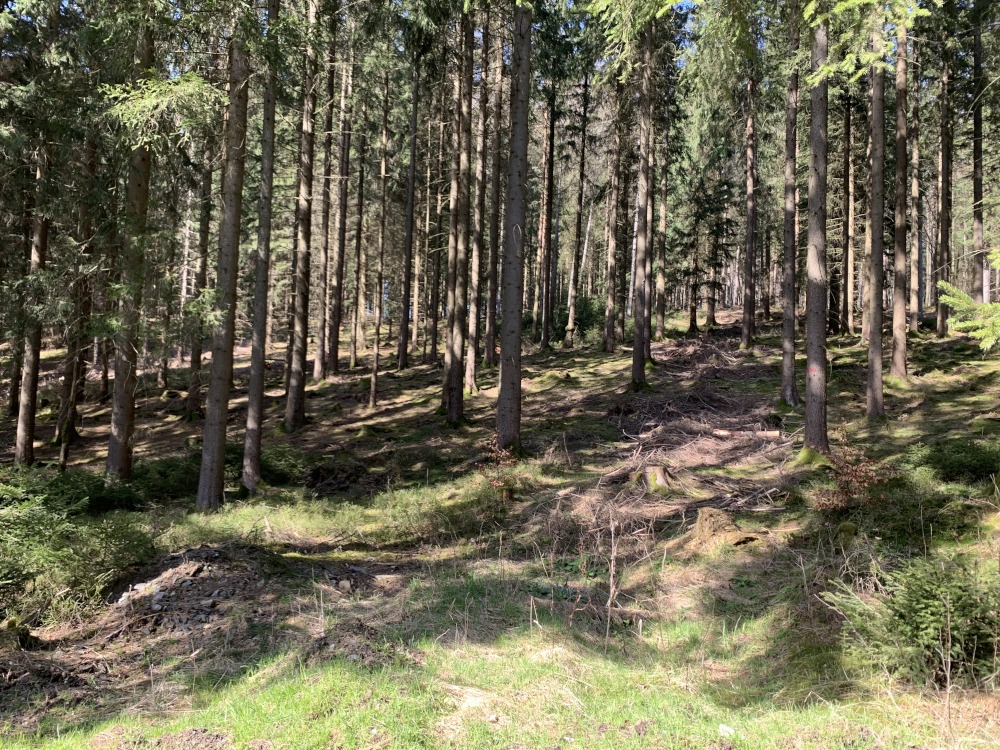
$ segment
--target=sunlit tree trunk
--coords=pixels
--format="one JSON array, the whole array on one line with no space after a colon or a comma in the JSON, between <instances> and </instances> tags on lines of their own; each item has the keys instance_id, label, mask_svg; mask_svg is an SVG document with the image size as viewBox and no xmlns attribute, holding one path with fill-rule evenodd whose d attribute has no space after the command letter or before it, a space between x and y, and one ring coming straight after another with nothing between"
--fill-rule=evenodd
<instances>
[{"instance_id":1,"label":"sunlit tree trunk","mask_svg":"<svg viewBox=\"0 0 1000 750\"><path fill-rule=\"evenodd\" d=\"M821 452L828 452L827 410L826 308L828 296L826 270L827 166L828 130L828 83L824 77L811 90L810 160L808 208L809 215L808 228L807 282L806 300L807 312L806 349L807 356L806 379L805 446ZM815 74L825 65L827 54L827 20L815 27L811 55L811 69Z\"/></svg>"},{"instance_id":2,"label":"sunlit tree trunk","mask_svg":"<svg viewBox=\"0 0 1000 750\"><path fill-rule=\"evenodd\" d=\"M907 344L906 293L907 253L906 234L907 212L907 33L905 25L900 24L897 28L896 73L895 81L896 87L895 180L894 247L894 268L892 322L892 352L891 375L905 380L907 374Z\"/></svg>"},{"instance_id":3,"label":"sunlit tree trunk","mask_svg":"<svg viewBox=\"0 0 1000 750\"><path fill-rule=\"evenodd\" d=\"M785 108L784 181L782 280L782 368L781 397L786 404L795 406L798 402L795 361L796 239L797 137L798 91L798 70L793 68L788 83ZM799 45L799 33L797 3L793 3L789 22L790 30L789 49L790 57L796 57Z\"/></svg>"},{"instance_id":4,"label":"sunlit tree trunk","mask_svg":"<svg viewBox=\"0 0 1000 750\"><path fill-rule=\"evenodd\" d=\"M587 138L588 129L590 81L587 73L583 81L580 126L579 159L577 195L577 211L575 227L574 252L572 259L568 301L568 317L563 346L570 349L574 344L574 337L576 330L576 303L580 278L580 265L582 260L584 199L585 195Z\"/></svg>"},{"instance_id":5,"label":"sunlit tree trunk","mask_svg":"<svg viewBox=\"0 0 1000 750\"><path fill-rule=\"evenodd\" d=\"M884 91L885 77L882 68L875 64L872 68L872 116L870 126L872 130L872 144L870 168L871 178L871 193L870 197L872 220L870 316L869 335L867 393L867 414L870 420L884 415L882 337L883 331L884 241L884 176L885 162ZM880 64L884 56L884 43L880 28L873 35L873 53Z\"/></svg>"}]
</instances>

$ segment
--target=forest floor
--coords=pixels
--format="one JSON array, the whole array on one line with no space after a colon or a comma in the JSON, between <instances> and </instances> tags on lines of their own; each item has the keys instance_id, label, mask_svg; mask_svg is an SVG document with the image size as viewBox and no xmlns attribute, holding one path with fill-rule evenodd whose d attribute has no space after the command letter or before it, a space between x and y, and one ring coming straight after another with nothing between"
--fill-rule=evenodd
<instances>
[{"instance_id":1,"label":"forest floor","mask_svg":"<svg viewBox=\"0 0 1000 750\"><path fill-rule=\"evenodd\" d=\"M690 338L677 329L655 347L647 390L629 390L630 353L602 354L589 347L532 353L525 358L524 459L516 463L492 447L496 373L481 373L482 392L466 399L466 425L446 429L438 412L441 369L424 365L380 376L380 406L367 408L368 374L360 369L308 388L308 427L291 436L279 431L281 374L275 369L269 400L264 492L251 500L236 499L246 382L238 368L232 420L232 501L211 517L192 513L200 425L182 420L183 392L150 388L138 403L137 475L162 489L162 499L134 512L156 537L157 557L118 585L105 603L40 623L36 649L0 651L0 747L93 749L478 748L750 749L998 747L1000 699L985 691L906 687L850 648L841 616L822 598L837 578L862 586L882 551L950 546L996 561L1000 550L1000 505L991 482L953 487L946 511L912 499L922 490L909 486L880 505L837 502L845 486L838 468L800 460L802 411L778 407L780 325L767 326L752 350L740 352L732 315L721 328ZM863 418L864 351L847 337L831 340L831 434L838 454L888 473L914 446L1000 435L996 398L1000 365L965 340L914 336L911 381L887 383L887 419L871 427ZM88 404L73 466L99 471L108 418L106 407Z\"/></svg>"}]
</instances>

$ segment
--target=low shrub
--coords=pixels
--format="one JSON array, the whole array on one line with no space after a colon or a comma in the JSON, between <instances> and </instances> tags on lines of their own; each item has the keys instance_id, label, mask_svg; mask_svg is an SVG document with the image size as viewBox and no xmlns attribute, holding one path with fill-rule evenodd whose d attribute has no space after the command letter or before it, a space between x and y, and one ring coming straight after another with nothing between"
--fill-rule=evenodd
<instances>
[{"instance_id":1,"label":"low shrub","mask_svg":"<svg viewBox=\"0 0 1000 750\"><path fill-rule=\"evenodd\" d=\"M834 591L826 595L826 600L845 616L849 625L849 648L860 652L861 657L902 678L920 683L985 685L994 682L1000 668L1000 590L995 572L987 572L977 563L958 556L936 555L912 560L895 571L883 574L884 592L869 596L859 594L840 581Z\"/></svg>"}]
</instances>

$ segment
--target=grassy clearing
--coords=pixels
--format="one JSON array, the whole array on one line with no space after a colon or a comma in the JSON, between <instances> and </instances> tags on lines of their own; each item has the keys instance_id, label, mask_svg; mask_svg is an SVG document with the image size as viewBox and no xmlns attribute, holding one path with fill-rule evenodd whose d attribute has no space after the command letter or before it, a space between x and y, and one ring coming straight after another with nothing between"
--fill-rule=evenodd
<instances>
[{"instance_id":1,"label":"grassy clearing","mask_svg":"<svg viewBox=\"0 0 1000 750\"><path fill-rule=\"evenodd\" d=\"M485 373L480 394L469 399L469 424L449 431L436 416L439 372L425 368L387 377L379 409L361 404L356 374L310 390L311 425L299 435L268 435L270 473L264 494L208 517L191 514L187 489L192 458L177 435L177 455L141 465L135 509L115 511L141 524L161 552L210 545L230 556L216 575L246 582L210 616L205 633L143 627L150 599L101 621L98 608L82 610L78 627L50 625L33 631L63 651L81 650L111 666L112 682L78 671L65 686L73 701L37 690L12 691L0 717L0 748L52 748L209 746L206 733L222 735L236 748L570 748L872 748L989 747L997 734L998 702L954 670L946 685L934 669L907 687L892 666L864 648L825 599L835 589L871 606L893 572L939 552L960 553L996 567L1000 518L992 477L1000 471L1000 428L991 398L999 367L962 342L921 336L914 342L914 379L887 389L890 420L872 427L864 421L859 396L865 353L848 339L833 342L831 425L838 448L831 464L796 463L801 413L776 406L778 341L765 336L751 353L736 353L731 330L692 340L674 330L645 393L627 392L627 359L582 349L532 355L526 362L525 441L530 458L516 466L497 465L489 443L496 374ZM636 469L661 466L664 486L648 493ZM95 646L94 633L113 621L117 638ZM726 510L709 529L698 508ZM778 441L753 437L758 430L782 432ZM172 488L173 500L155 499L156 488Z\"/></svg>"}]
</instances>

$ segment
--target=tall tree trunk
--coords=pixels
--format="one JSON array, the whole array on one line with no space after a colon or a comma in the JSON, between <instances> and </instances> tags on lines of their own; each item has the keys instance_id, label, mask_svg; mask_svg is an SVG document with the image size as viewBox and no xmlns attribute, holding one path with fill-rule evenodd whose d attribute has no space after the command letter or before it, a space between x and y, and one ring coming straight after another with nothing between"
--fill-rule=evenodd
<instances>
[{"instance_id":1,"label":"tall tree trunk","mask_svg":"<svg viewBox=\"0 0 1000 750\"><path fill-rule=\"evenodd\" d=\"M668 180L670 169L670 106L667 102L663 108L663 136L660 149L660 222L657 233L656 264L656 340L661 342L666 334L667 300L667 218Z\"/></svg>"},{"instance_id":2,"label":"tall tree trunk","mask_svg":"<svg viewBox=\"0 0 1000 750\"><path fill-rule=\"evenodd\" d=\"M856 216L851 95L848 91L844 96L844 139L843 148L844 216L842 231L842 276L841 325L843 332L854 335L855 331L855 226Z\"/></svg>"},{"instance_id":3,"label":"tall tree trunk","mask_svg":"<svg viewBox=\"0 0 1000 750\"><path fill-rule=\"evenodd\" d=\"M910 271L909 294L909 330L914 333L918 333L922 302L920 293L921 251L920 235L921 231L920 202L920 86L921 82L919 56L919 45L915 34L911 42L912 68L911 76L914 82L913 108L911 124L908 135L912 146L912 157L910 195Z\"/></svg>"},{"instance_id":4,"label":"tall tree trunk","mask_svg":"<svg viewBox=\"0 0 1000 750\"><path fill-rule=\"evenodd\" d=\"M884 185L885 151L884 100L885 76L880 64L884 56L883 36L879 27L873 35L873 52L878 63L872 67L872 116L870 125L872 144L870 169L871 175L871 193L870 197L872 221L870 316L869 333L867 397L867 413L869 420L884 416L882 337L883 333L884 238Z\"/></svg>"},{"instance_id":5,"label":"tall tree trunk","mask_svg":"<svg viewBox=\"0 0 1000 750\"><path fill-rule=\"evenodd\" d=\"M376 288L373 302L375 310L375 323L372 365L369 396L369 408L374 408L377 403L377 398L381 327L383 317L384 297L384 258L386 239L387 209L388 149L389 135L388 130L390 83L390 77L387 71L384 77L381 138L380 179L380 217L378 243L378 257L376 271ZM408 220L411 236L411 254L412 252L412 240L413 216L411 211ZM411 194L407 200L412 200L415 187L407 187ZM415 123L410 123L413 127L411 134L415 142ZM415 147L411 152L410 159L415 159ZM402 338L403 347L406 348L407 338ZM403 320L408 322L408 315L404 314ZM415 172L411 169L411 175L415 176ZM404 288L409 288L408 284L404 283Z\"/></svg>"},{"instance_id":6,"label":"tall tree trunk","mask_svg":"<svg viewBox=\"0 0 1000 750\"><path fill-rule=\"evenodd\" d=\"M416 202L416 179L418 108L420 91L420 58L415 56L412 73L412 95L409 125L409 160L406 193L406 205L404 222L403 266L402 298L400 308L400 322L398 334L397 357L397 369L401 371L409 367L409 356L411 316L411 309L414 313L412 324L415 330L417 322L415 313L417 297L413 292L413 255Z\"/></svg>"},{"instance_id":7,"label":"tall tree trunk","mask_svg":"<svg viewBox=\"0 0 1000 750\"><path fill-rule=\"evenodd\" d=\"M358 184L355 241L355 263L354 296L352 308L349 369L354 370L358 365L358 356L359 338L363 339L361 319L364 307L364 294L363 290L365 281L364 269L363 246L365 200L365 179L366 175L365 162L367 151L366 127L367 123L367 107L363 103L361 119L362 126L359 139L358 158Z\"/></svg>"},{"instance_id":8,"label":"tall tree trunk","mask_svg":"<svg viewBox=\"0 0 1000 750\"><path fill-rule=\"evenodd\" d=\"M619 232L618 228L622 148L621 125L621 112L617 111L614 119L613 130L612 163L610 167L610 182L606 221L607 254L606 263L606 300L604 324L604 352L613 353L616 347L616 314L617 280L618 273L617 264ZM617 93L621 95L621 87L619 83ZM618 103L620 109L620 98L615 98Z\"/></svg>"},{"instance_id":9,"label":"tall tree trunk","mask_svg":"<svg viewBox=\"0 0 1000 750\"><path fill-rule=\"evenodd\" d=\"M490 195L489 252L487 272L487 289L485 326L484 367L496 367L498 283L500 247L500 222L501 152L503 101L503 43L498 41L494 44L495 58L492 70L494 103L493 108L494 134L491 145L491 159L492 167Z\"/></svg>"},{"instance_id":10,"label":"tall tree trunk","mask_svg":"<svg viewBox=\"0 0 1000 750\"><path fill-rule=\"evenodd\" d=\"M807 356L806 379L805 447L825 453L829 451L827 428L827 381L826 330L827 281L826 260L827 177L828 121L828 83L824 77L813 87L811 95L810 154L808 209L809 213L808 228L807 283L806 301L807 313L806 348ZM823 20L814 31L811 55L811 69L815 74L825 65L827 54L827 21Z\"/></svg>"},{"instance_id":11,"label":"tall tree trunk","mask_svg":"<svg viewBox=\"0 0 1000 750\"><path fill-rule=\"evenodd\" d=\"M907 376L907 339L906 298L907 246L906 242L907 204L907 28L901 23L897 28L896 72L896 112L895 157L896 166L895 183L894 248L893 306L892 325L892 354L891 375L904 380Z\"/></svg>"},{"instance_id":12,"label":"tall tree trunk","mask_svg":"<svg viewBox=\"0 0 1000 750\"><path fill-rule=\"evenodd\" d=\"M269 62L264 81L263 120L261 140L261 180L254 278L253 321L248 400L242 479L243 485L250 494L256 493L261 477L261 443L264 411L265 365L269 311L270 262L274 173L277 69ZM267 42L270 47L276 43L274 34L278 20L279 0L268 0L267 13Z\"/></svg>"},{"instance_id":13,"label":"tall tree trunk","mask_svg":"<svg viewBox=\"0 0 1000 750\"><path fill-rule=\"evenodd\" d=\"M746 239L746 249L744 259L744 290L743 313L740 348L746 349L750 347L755 330L755 262L757 242L757 157L756 134L754 110L756 98L756 80L751 76L747 83L747 114L745 134L746 144L746 208L747 212Z\"/></svg>"},{"instance_id":14,"label":"tall tree trunk","mask_svg":"<svg viewBox=\"0 0 1000 750\"><path fill-rule=\"evenodd\" d=\"M138 348L139 316L147 273L144 255L144 236L146 232L151 166L151 153L145 144L133 149L127 178L125 222L121 251L123 294L120 307L120 325L116 337L116 356L114 390L110 433L106 466L107 473L120 479L130 479L132 469L135 410L135 398L138 382ZM134 66L134 76L136 80L143 78L154 63L154 49L152 25L147 19L140 31Z\"/></svg>"},{"instance_id":15,"label":"tall tree trunk","mask_svg":"<svg viewBox=\"0 0 1000 750\"><path fill-rule=\"evenodd\" d=\"M719 238L714 232L710 242L709 261L709 279L707 287L706 302L706 328L710 329L717 326L716 312L718 289L719 247L718 248Z\"/></svg>"},{"instance_id":16,"label":"tall tree trunk","mask_svg":"<svg viewBox=\"0 0 1000 750\"><path fill-rule=\"evenodd\" d=\"M196 258L192 299L197 301L206 288L213 198L212 188L215 153L215 134L210 134L206 137L201 166L199 197L199 221L197 254ZM196 313L196 319L192 330L189 379L185 410L185 419L189 421L201 415L202 365L203 342L206 335L203 316Z\"/></svg>"},{"instance_id":17,"label":"tall tree trunk","mask_svg":"<svg viewBox=\"0 0 1000 750\"><path fill-rule=\"evenodd\" d=\"M646 308L649 303L646 269L646 258L649 251L647 225L648 220L647 203L651 198L650 181L650 153L653 100L652 95L652 30L648 26L644 31L644 64L641 71L638 127L639 139L638 187L636 213L636 254L634 280L634 287L636 298L634 313L635 330L631 373L632 387L637 390L645 385L646 341Z\"/></svg>"},{"instance_id":18,"label":"tall tree trunk","mask_svg":"<svg viewBox=\"0 0 1000 750\"><path fill-rule=\"evenodd\" d=\"M229 413L228 407L232 380L239 257L247 127L248 94L250 73L249 55L240 30L234 29L230 47L229 76L229 108L226 120L225 157L222 180L222 210L220 218L216 300L213 319L219 321L214 324L211 375L207 397L200 478L196 504L199 511L205 512L217 509L224 498L226 430Z\"/></svg>"},{"instance_id":19,"label":"tall tree trunk","mask_svg":"<svg viewBox=\"0 0 1000 750\"><path fill-rule=\"evenodd\" d=\"M329 321L327 373L339 373L339 358L340 338L343 309L346 250L348 196L349 197L350 153L353 124L353 108L354 52L352 48L345 63L343 82L341 86L340 117L341 138L338 163L336 231L337 241L331 265L333 266L333 274L330 280L329 304L330 310Z\"/></svg>"},{"instance_id":20,"label":"tall tree trunk","mask_svg":"<svg viewBox=\"0 0 1000 750\"><path fill-rule=\"evenodd\" d=\"M447 422L452 425L458 425L464 417L464 397L463 382L465 349L468 326L471 194L472 115L474 32L471 11L462 14L461 29L464 39L460 74L462 78L461 123L461 150L459 156L459 194L457 230L457 260L455 294L455 311L452 340L453 347L450 395L447 411Z\"/></svg>"},{"instance_id":21,"label":"tall tree trunk","mask_svg":"<svg viewBox=\"0 0 1000 750\"><path fill-rule=\"evenodd\" d=\"M580 130L577 206L574 243L574 252L571 264L571 274L568 295L568 319L563 344L565 348L573 348L576 329L576 303L580 278L580 267L582 259L583 233L583 220L586 174L586 160L589 105L589 73L584 76L583 82Z\"/></svg>"},{"instance_id":22,"label":"tall tree trunk","mask_svg":"<svg viewBox=\"0 0 1000 750\"><path fill-rule=\"evenodd\" d=\"M437 192L436 221L433 284L432 283L430 309L431 314L430 331L431 346L430 355L430 361L436 363L439 357L439 325L441 310L440 300L442 267L442 243L444 236L444 217L443 213L444 199L444 155L446 139L445 135L447 106L446 99L442 90L441 101L441 112L439 120L439 145L437 163L440 186ZM451 234L449 231L448 250L450 255Z\"/></svg>"},{"instance_id":23,"label":"tall tree trunk","mask_svg":"<svg viewBox=\"0 0 1000 750\"><path fill-rule=\"evenodd\" d=\"M317 70L317 52L311 39L306 45L303 81L303 104L300 131L299 173L296 204L295 273L294 323L292 345L292 357L284 424L287 432L294 432L305 423L305 397L311 262L313 186L315 135L314 123L317 100L316 78ZM316 24L319 0L307 0L307 22L310 36Z\"/></svg>"},{"instance_id":24,"label":"tall tree trunk","mask_svg":"<svg viewBox=\"0 0 1000 750\"><path fill-rule=\"evenodd\" d=\"M457 299L456 294L458 267L458 229L460 196L461 190L460 167L462 144L462 107L464 82L461 69L455 72L453 84L452 141L451 175L449 197L449 227L447 253L447 269L445 281L445 311L446 309L444 364L442 396L442 408L446 412L452 399L453 375L455 352L454 337ZM458 37L460 46L465 42L460 30Z\"/></svg>"},{"instance_id":25,"label":"tall tree trunk","mask_svg":"<svg viewBox=\"0 0 1000 750\"><path fill-rule=\"evenodd\" d=\"M951 52L946 45L942 45L942 62L940 78L940 177L938 223L938 281L950 282L952 213L952 163L953 135L951 107ZM944 337L948 332L948 318L950 311L938 295L937 307L937 336Z\"/></svg>"},{"instance_id":26,"label":"tall tree trunk","mask_svg":"<svg viewBox=\"0 0 1000 750\"><path fill-rule=\"evenodd\" d=\"M694 246L691 261L692 265L690 277L690 285L688 305L689 305L689 321L688 334L693 334L698 333L699 329L697 319L698 305L699 275L700 272L698 260L699 230L696 225L694 233Z\"/></svg>"},{"instance_id":27,"label":"tall tree trunk","mask_svg":"<svg viewBox=\"0 0 1000 750\"><path fill-rule=\"evenodd\" d=\"M782 276L782 372L781 397L786 404L792 406L798 403L795 366L796 233L797 141L798 85L798 72L794 67L789 79L786 98L784 157L784 186ZM791 59L796 57L799 45L799 28L797 3L792 3L789 23L790 29L789 52Z\"/></svg>"},{"instance_id":28,"label":"tall tree trunk","mask_svg":"<svg viewBox=\"0 0 1000 750\"><path fill-rule=\"evenodd\" d=\"M486 155L487 126L489 107L488 74L491 40L488 10L484 15L484 23L482 31L482 69L480 81L479 121L476 143L476 169L475 176L476 196L473 221L473 242L469 284L469 324L464 376L464 389L472 395L478 392L476 376L480 338L479 320L482 300L481 291L481 274L485 235Z\"/></svg>"},{"instance_id":29,"label":"tall tree trunk","mask_svg":"<svg viewBox=\"0 0 1000 750\"><path fill-rule=\"evenodd\" d=\"M986 281L988 266L985 261L983 218L983 132L982 101L985 94L985 87L982 66L982 8L989 5L982 0L977 0L975 6L976 15L974 31L973 56L973 84L974 90L972 106L973 123L973 274L972 295L975 302L980 303L989 298L989 285Z\"/></svg>"},{"instance_id":30,"label":"tall tree trunk","mask_svg":"<svg viewBox=\"0 0 1000 750\"><path fill-rule=\"evenodd\" d=\"M326 377L328 337L329 327L329 309L326 303L329 288L330 256L330 223L332 203L333 135L333 119L336 88L336 62L335 47L337 31L336 26L336 13L333 13L334 20L331 35L331 45L327 53L327 74L326 97L324 105L323 148L324 159L323 165L320 214L321 218L320 256L318 286L320 297L319 313L320 319L317 335L317 349L313 364L313 380L320 380Z\"/></svg>"},{"instance_id":31,"label":"tall tree trunk","mask_svg":"<svg viewBox=\"0 0 1000 750\"><path fill-rule=\"evenodd\" d=\"M504 214L504 235L501 338L501 355L497 409L497 437L500 448L516 451L520 449L521 384L521 331L523 304L523 254L525 241L526 219L524 192L527 184L528 120L532 79L530 67L531 43L531 9L519 3L514 10L511 56L511 128L507 178L506 207Z\"/></svg>"},{"instance_id":32,"label":"tall tree trunk","mask_svg":"<svg viewBox=\"0 0 1000 750\"><path fill-rule=\"evenodd\" d=\"M27 466L34 463L34 445L38 386L40 363L42 331L43 323L34 312L26 322L23 350L23 366L20 386L14 460L16 465ZM34 214L32 218L32 235L29 278L37 283L37 276L44 270L48 251L48 240L50 224L45 203L49 163L48 148L44 141L39 145L36 162ZM33 308L42 301L37 297L41 294L40 288L32 291Z\"/></svg>"}]
</instances>

